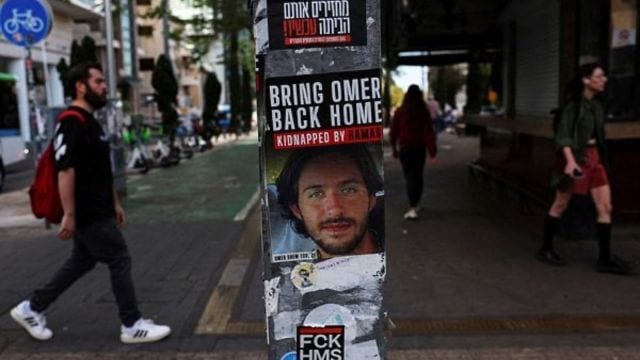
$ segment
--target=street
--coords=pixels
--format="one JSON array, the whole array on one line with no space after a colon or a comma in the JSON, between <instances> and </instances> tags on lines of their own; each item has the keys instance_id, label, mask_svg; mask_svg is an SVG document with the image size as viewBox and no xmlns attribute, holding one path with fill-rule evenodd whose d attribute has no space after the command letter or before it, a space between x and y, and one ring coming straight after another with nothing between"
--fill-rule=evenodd
<instances>
[{"instance_id":1,"label":"street","mask_svg":"<svg viewBox=\"0 0 640 360\"><path fill-rule=\"evenodd\" d=\"M390 157L390 149L385 146L386 229L388 264L384 301L394 328L389 330L388 359L640 359L640 277L606 275L594 271L597 250L595 241L558 241L558 250L570 261L567 268L553 268L536 261L535 255L542 232L543 209L534 209L533 214L523 215L510 195L470 177L466 165L478 155L478 139L442 133L439 140L439 156L435 165L428 165L425 174L426 184L419 221L408 222L402 218L406 205L404 182L398 161ZM128 197L124 203L130 219L124 231L133 259L133 274L142 315L173 327L171 338L156 344L125 346L118 339L120 325L106 267L99 266L62 295L48 311L47 319L55 338L43 343L31 339L8 315L11 308L37 286L41 286L66 259L71 244L55 239L55 229L47 230L41 226L0 228L0 359L266 359L258 197L258 149L256 137L244 137L171 168L158 170L128 181ZM640 258L640 227L624 224L614 230L613 252L636 260ZM0 204L7 204L3 198L16 195L10 192L0 195Z\"/></svg>"}]
</instances>

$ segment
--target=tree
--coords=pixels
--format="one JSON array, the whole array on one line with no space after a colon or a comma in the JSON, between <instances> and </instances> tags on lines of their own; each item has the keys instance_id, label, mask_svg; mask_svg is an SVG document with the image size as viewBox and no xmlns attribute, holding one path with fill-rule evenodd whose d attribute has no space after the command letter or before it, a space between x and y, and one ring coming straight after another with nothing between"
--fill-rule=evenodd
<instances>
[{"instance_id":1,"label":"tree","mask_svg":"<svg viewBox=\"0 0 640 360\"><path fill-rule=\"evenodd\" d=\"M204 97L204 105L202 114L202 118L205 123L208 123L215 119L218 107L220 100L222 88L221 84L217 77L216 73L209 73L206 78L203 91Z\"/></svg>"},{"instance_id":2,"label":"tree","mask_svg":"<svg viewBox=\"0 0 640 360\"><path fill-rule=\"evenodd\" d=\"M465 82L465 78L459 66L453 65L446 65L448 66L435 67L430 69L431 75L429 81L429 85L432 90L435 99L443 105L448 104L455 107L456 103L456 95L461 89Z\"/></svg>"},{"instance_id":3,"label":"tree","mask_svg":"<svg viewBox=\"0 0 640 360\"><path fill-rule=\"evenodd\" d=\"M245 2L238 3L238 0L194 0L193 4L194 8L209 9L214 14L210 20L210 27L203 23L206 19L202 17L196 17L192 23L197 28L210 28L213 32L212 39L220 34L225 46L225 55L224 60L229 87L229 91L231 118L231 127L237 129L242 122L250 122L250 110L245 110L246 104L251 104L253 91L247 91L247 80L251 87L253 75L254 65L245 66L243 50L253 48L248 44L250 36L241 36L249 32L252 23L250 13ZM196 49L204 49L201 43L204 38L200 37L196 42L201 44L196 46ZM249 119L242 119L247 117L242 110L249 111Z\"/></svg>"},{"instance_id":4,"label":"tree","mask_svg":"<svg viewBox=\"0 0 640 360\"><path fill-rule=\"evenodd\" d=\"M405 93L403 89L398 86L394 83L390 83L390 97L391 105L390 103L391 108L395 108L399 107L402 103L403 98Z\"/></svg>"},{"instance_id":5,"label":"tree","mask_svg":"<svg viewBox=\"0 0 640 360\"><path fill-rule=\"evenodd\" d=\"M80 48L80 44L75 40L73 40L71 45L70 60L70 67L72 67L82 62L82 51Z\"/></svg>"},{"instance_id":6,"label":"tree","mask_svg":"<svg viewBox=\"0 0 640 360\"><path fill-rule=\"evenodd\" d=\"M80 58L80 62L90 62L97 63L98 61L97 54L97 50L95 42L90 36L84 36L81 41L80 49L81 53Z\"/></svg>"},{"instance_id":7,"label":"tree","mask_svg":"<svg viewBox=\"0 0 640 360\"><path fill-rule=\"evenodd\" d=\"M480 113L483 104L487 103L487 95L489 88L489 81L491 74L491 64L486 64L473 63L469 65L469 71L467 79L467 99L466 112L475 113Z\"/></svg>"},{"instance_id":8,"label":"tree","mask_svg":"<svg viewBox=\"0 0 640 360\"><path fill-rule=\"evenodd\" d=\"M169 134L170 147L173 148L175 133L178 122L178 114L175 108L177 104L178 84L177 80L174 74L172 65L165 54L160 55L152 72L152 85L155 91L155 99L159 110L162 114L162 122L165 133Z\"/></svg>"},{"instance_id":9,"label":"tree","mask_svg":"<svg viewBox=\"0 0 640 360\"><path fill-rule=\"evenodd\" d=\"M59 61L56 67L60 75L60 79L63 84L65 97L70 96L66 84L66 76L69 69L83 62L89 62L96 63L98 62L97 55L97 49L94 40L89 36L84 36L79 44L76 40L72 40L71 46L70 63L68 66L64 57Z\"/></svg>"},{"instance_id":10,"label":"tree","mask_svg":"<svg viewBox=\"0 0 640 360\"><path fill-rule=\"evenodd\" d=\"M61 58L57 65L56 66L57 72L58 70L59 78L60 80L63 85L63 90L66 97L68 92L66 84L66 76L70 68L65 59L66 58Z\"/></svg>"}]
</instances>

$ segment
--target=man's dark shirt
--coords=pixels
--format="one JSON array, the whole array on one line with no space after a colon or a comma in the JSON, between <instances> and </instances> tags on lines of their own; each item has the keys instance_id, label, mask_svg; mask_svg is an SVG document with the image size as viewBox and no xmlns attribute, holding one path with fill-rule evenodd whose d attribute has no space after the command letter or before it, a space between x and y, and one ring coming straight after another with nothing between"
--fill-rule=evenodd
<instances>
[{"instance_id":1,"label":"man's dark shirt","mask_svg":"<svg viewBox=\"0 0 640 360\"><path fill-rule=\"evenodd\" d=\"M74 110L84 115L85 120L84 124L76 117L68 115L61 119L56 129L54 141L54 151L57 171L71 168L75 168L75 191L76 213L76 226L82 227L90 224L100 219L115 217L113 190L113 181L110 158L110 146L102 128L92 114L79 107L72 106L68 109Z\"/></svg>"}]
</instances>

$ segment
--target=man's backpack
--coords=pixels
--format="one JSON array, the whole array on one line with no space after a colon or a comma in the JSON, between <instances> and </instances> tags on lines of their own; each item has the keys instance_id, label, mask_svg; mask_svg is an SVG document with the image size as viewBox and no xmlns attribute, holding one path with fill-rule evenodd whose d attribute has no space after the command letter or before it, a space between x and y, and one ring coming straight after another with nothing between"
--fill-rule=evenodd
<instances>
[{"instance_id":1,"label":"man's backpack","mask_svg":"<svg viewBox=\"0 0 640 360\"><path fill-rule=\"evenodd\" d=\"M55 160L54 137L40 157L38 161L34 180L29 190L30 201L32 211L36 218L43 218L50 223L57 224L61 222L64 214L58 188L58 181L57 172L55 166ZM86 122L85 117L79 112L75 110L69 109L62 112L57 118L57 122L61 121L66 118L74 118L82 124Z\"/></svg>"}]
</instances>

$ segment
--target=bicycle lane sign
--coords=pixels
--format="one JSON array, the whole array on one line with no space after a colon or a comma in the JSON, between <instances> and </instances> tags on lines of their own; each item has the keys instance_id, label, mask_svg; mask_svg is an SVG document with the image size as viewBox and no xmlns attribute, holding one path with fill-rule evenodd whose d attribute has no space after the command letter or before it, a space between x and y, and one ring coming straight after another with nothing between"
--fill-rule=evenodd
<instances>
[{"instance_id":1,"label":"bicycle lane sign","mask_svg":"<svg viewBox=\"0 0 640 360\"><path fill-rule=\"evenodd\" d=\"M9 42L15 45L23 47L31 47L46 38L50 32L52 27L52 13L49 4L43 0L5 0L0 6L0 31Z\"/></svg>"}]
</instances>

